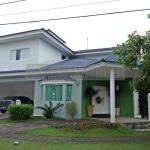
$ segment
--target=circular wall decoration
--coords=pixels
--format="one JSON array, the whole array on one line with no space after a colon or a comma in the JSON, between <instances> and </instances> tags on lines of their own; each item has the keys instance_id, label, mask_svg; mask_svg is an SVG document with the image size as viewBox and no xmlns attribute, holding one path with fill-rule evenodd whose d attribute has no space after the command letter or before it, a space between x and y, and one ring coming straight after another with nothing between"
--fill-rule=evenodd
<instances>
[{"instance_id":1,"label":"circular wall decoration","mask_svg":"<svg viewBox=\"0 0 150 150\"><path fill-rule=\"evenodd\" d=\"M99 105L102 101L102 98L98 96L96 99L96 101Z\"/></svg>"}]
</instances>

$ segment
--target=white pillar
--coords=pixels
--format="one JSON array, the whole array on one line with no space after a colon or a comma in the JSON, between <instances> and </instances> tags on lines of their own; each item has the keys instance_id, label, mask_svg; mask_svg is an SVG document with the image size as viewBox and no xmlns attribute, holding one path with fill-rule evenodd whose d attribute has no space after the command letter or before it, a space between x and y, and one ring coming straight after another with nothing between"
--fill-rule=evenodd
<instances>
[{"instance_id":1,"label":"white pillar","mask_svg":"<svg viewBox=\"0 0 150 150\"><path fill-rule=\"evenodd\" d=\"M136 118L136 115L139 115L139 93L137 91L133 91L133 95L134 109L134 118Z\"/></svg>"},{"instance_id":2,"label":"white pillar","mask_svg":"<svg viewBox=\"0 0 150 150\"><path fill-rule=\"evenodd\" d=\"M150 122L150 92L148 95L148 119Z\"/></svg>"},{"instance_id":3,"label":"white pillar","mask_svg":"<svg viewBox=\"0 0 150 150\"><path fill-rule=\"evenodd\" d=\"M111 119L110 117L110 122L114 123L115 121L115 80L114 73L114 69L111 69L110 72L110 115Z\"/></svg>"}]
</instances>

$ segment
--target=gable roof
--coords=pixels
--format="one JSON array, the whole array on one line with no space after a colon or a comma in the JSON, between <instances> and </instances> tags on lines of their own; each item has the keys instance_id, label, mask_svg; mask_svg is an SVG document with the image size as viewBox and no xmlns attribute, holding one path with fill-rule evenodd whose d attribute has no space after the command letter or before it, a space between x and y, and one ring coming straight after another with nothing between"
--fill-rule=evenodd
<instances>
[{"instance_id":1,"label":"gable roof","mask_svg":"<svg viewBox=\"0 0 150 150\"><path fill-rule=\"evenodd\" d=\"M60 38L60 37L50 30L46 30L43 28L40 29L31 30L27 31L21 32L10 34L0 36L0 43L7 42L8 40L8 42L12 41L10 40L15 41L15 37L17 42L17 40L21 40L25 39L25 37L29 36L30 33L30 38L34 38L37 37L41 38L47 42L53 44L51 41L53 38L55 42L56 40L59 44L60 45L64 48L62 49L67 49L62 51L68 53L70 57L74 57L74 53L70 48L65 45L65 41ZM54 43L53 47L55 45ZM47 35L49 36L44 36ZM20 36L22 37L17 37ZM43 32L43 36L42 34Z\"/></svg>"}]
</instances>

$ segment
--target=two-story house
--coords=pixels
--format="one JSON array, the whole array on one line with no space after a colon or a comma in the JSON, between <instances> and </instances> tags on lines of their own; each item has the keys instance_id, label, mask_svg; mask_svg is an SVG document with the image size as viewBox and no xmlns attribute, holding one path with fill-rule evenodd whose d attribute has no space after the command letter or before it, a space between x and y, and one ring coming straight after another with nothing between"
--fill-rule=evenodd
<instances>
[{"instance_id":1,"label":"two-story house","mask_svg":"<svg viewBox=\"0 0 150 150\"><path fill-rule=\"evenodd\" d=\"M120 109L120 116L127 117L134 117L135 114L138 114L138 107L137 94L129 88L129 82L134 78L137 73L137 70L126 70L123 65L117 64L117 56L112 55L112 48L95 49L87 50L73 51L65 45L65 41L50 30L40 29L0 36L0 98L16 95L26 96L34 100L34 107L39 106L52 101L54 107L59 101L65 105L55 112L55 115L64 118L69 118L69 115L67 114L65 109L66 103L72 100L77 103L77 111L76 118L83 118L87 116L86 105L91 103L85 96L84 92L87 86L92 86L95 90L99 90L98 94L92 98L92 103L94 106L93 115L110 115L112 122L115 122L115 102ZM123 91L118 95L115 94L116 86L119 91L119 86L123 86ZM42 111L34 109L34 115L42 115ZM98 104L95 97L100 97L102 101ZM108 92L108 86L109 85L110 89Z\"/></svg>"}]
</instances>

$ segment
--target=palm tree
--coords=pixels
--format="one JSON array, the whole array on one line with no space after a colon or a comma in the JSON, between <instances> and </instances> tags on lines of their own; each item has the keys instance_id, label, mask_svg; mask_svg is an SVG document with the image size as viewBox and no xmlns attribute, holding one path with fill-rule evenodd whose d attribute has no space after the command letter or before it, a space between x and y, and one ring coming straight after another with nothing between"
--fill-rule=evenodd
<instances>
[{"instance_id":1,"label":"palm tree","mask_svg":"<svg viewBox=\"0 0 150 150\"><path fill-rule=\"evenodd\" d=\"M47 119L52 119L53 118L53 114L55 110L56 110L60 107L64 105L65 104L60 104L60 101L53 109L52 107L52 103L50 100L50 107L46 104L43 105L46 107L40 106L38 106L34 109L41 109L45 112L43 112L44 117L49 118Z\"/></svg>"}]
</instances>

